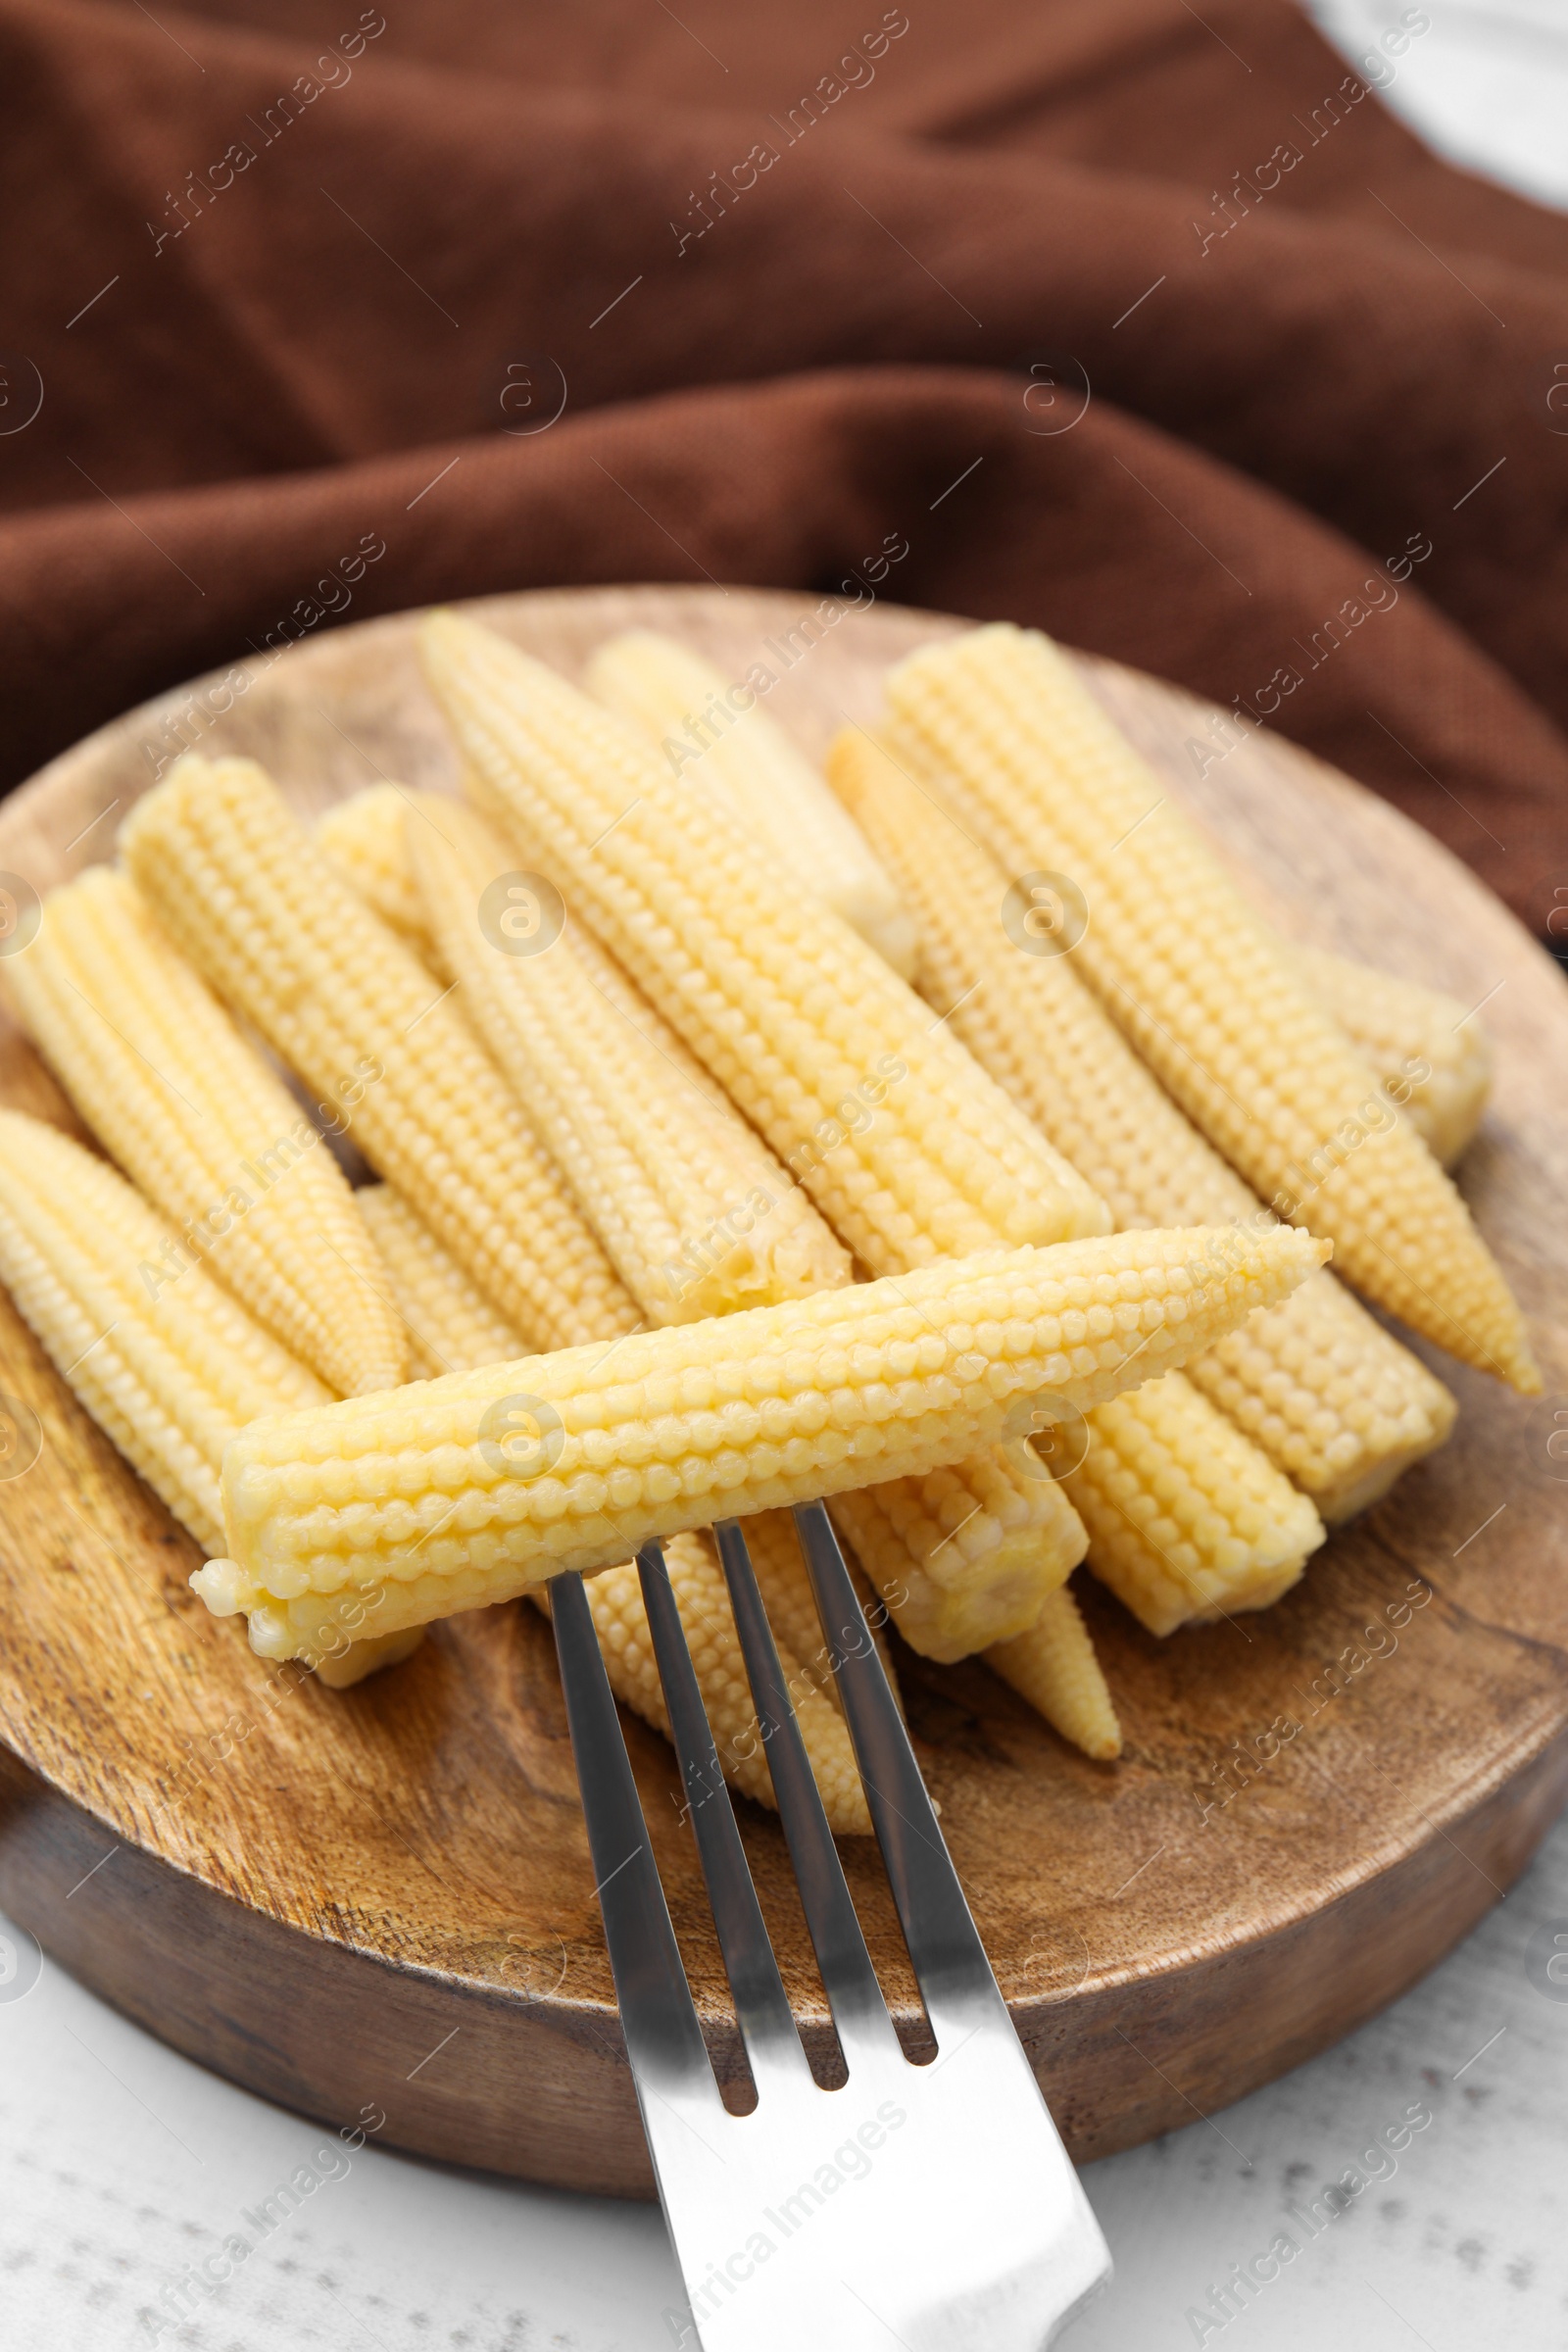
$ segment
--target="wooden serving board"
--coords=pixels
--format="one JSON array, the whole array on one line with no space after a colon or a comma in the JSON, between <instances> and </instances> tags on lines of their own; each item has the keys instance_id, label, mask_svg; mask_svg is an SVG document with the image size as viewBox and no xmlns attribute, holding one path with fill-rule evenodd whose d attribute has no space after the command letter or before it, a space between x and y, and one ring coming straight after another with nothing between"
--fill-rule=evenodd
<instances>
[{"instance_id":1,"label":"wooden serving board","mask_svg":"<svg viewBox=\"0 0 1568 2352\"><path fill-rule=\"evenodd\" d=\"M1235 749L1199 783L1188 741L1206 737L1207 710L1172 689L1096 662L1090 680L1292 930L1481 1001L1499 1053L1495 1102L1463 1169L1464 1190L1531 1313L1549 1396L1535 1406L1444 1360L1463 1408L1455 1440L1316 1557L1303 1584L1269 1613L1157 1642L1081 1577L1129 1741L1115 1768L1070 1750L985 1668L900 1659L919 1754L1003 1987L1073 2154L1093 2158L1212 2111L1348 2032L1426 1970L1511 1883L1543 1836L1568 1786L1568 1581L1563 1574L1568 1472L1547 1442L1568 1420L1562 1189L1568 1173L1568 994L1556 969L1447 853L1373 797L1274 737ZM620 2038L548 1629L514 1605L440 1625L413 1662L341 1695L304 1682L272 1709L237 1623L214 1621L185 1586L199 1555L78 1409L0 1296L0 1389L39 1417L42 1452L0 1493L0 1902L74 1974L175 2046L285 2105L339 2125L375 2100L403 2147L578 2188L646 2196L652 2181ZM451 788L453 758L413 662L413 616L323 634L208 696L207 682L135 710L65 756L0 809L0 865L41 891L112 849L114 828L175 737L263 758L305 813L378 776ZM958 623L876 608L799 630L811 602L792 595L653 587L515 595L472 609L568 671L606 634L634 620L676 630L738 677L758 659L781 674L768 705L816 752L845 714L873 717L882 666ZM735 2030L668 1748L629 1718L629 1743L678 1935L720 2069L735 2067ZM825 2011L775 1821L742 1803L744 1835L797 2009L825 2044ZM884 1983L911 2021L916 1997L873 1846L852 1842L846 1864ZM53 1086L11 1027L0 1031L0 1099L70 1121ZM1239 1740L1261 1767L1228 1803L1215 1770ZM1299 1727L1275 1752L1263 1733L1282 1716Z\"/></svg>"}]
</instances>

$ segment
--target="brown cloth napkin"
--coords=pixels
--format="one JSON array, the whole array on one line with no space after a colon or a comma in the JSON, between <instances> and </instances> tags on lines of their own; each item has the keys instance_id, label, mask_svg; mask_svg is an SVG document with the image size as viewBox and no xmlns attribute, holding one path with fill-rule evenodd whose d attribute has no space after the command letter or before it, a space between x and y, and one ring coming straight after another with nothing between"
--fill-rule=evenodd
<instances>
[{"instance_id":1,"label":"brown cloth napkin","mask_svg":"<svg viewBox=\"0 0 1568 2352\"><path fill-rule=\"evenodd\" d=\"M1431 26L1414 6L1352 67L1285 0L216 0L204 11L110 0L0 0L6 294L0 408L0 637L6 784L127 704L256 647L429 599L542 584L658 578L836 590L890 539L909 550L876 591L901 602L1022 619L1252 711L1377 787L1475 865L1539 935L1568 901L1568 222L1436 163L1379 103Z\"/></svg>"}]
</instances>

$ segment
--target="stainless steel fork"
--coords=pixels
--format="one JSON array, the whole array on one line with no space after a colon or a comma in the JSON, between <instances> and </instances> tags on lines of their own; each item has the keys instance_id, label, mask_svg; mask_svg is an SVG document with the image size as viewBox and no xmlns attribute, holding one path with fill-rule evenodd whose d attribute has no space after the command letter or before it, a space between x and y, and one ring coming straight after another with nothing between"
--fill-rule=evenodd
<instances>
[{"instance_id":1,"label":"stainless steel fork","mask_svg":"<svg viewBox=\"0 0 1568 2352\"><path fill-rule=\"evenodd\" d=\"M687 2301L669 2328L676 2344L709 2352L1039 2352L1109 2276L1109 2254L1039 2090L980 1941L826 1511L811 1503L794 1513L875 1828L937 2052L927 2065L906 2059L877 1982L803 1743L742 1531L733 1521L715 1531L802 1902L849 2077L840 2088L821 2089L809 2068L766 1932L659 1544L638 1553L642 1589L711 1909L759 2101L745 2116L724 2106L695 2013L580 1577L563 1575L553 1586L554 1623L593 1863L629 2061Z\"/></svg>"}]
</instances>

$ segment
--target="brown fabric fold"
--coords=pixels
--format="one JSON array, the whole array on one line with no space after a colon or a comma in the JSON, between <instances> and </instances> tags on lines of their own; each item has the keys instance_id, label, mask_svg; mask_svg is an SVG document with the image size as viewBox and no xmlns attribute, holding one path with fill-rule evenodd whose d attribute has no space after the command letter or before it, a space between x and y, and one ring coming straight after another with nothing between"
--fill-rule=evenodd
<instances>
[{"instance_id":1,"label":"brown fabric fold","mask_svg":"<svg viewBox=\"0 0 1568 2352\"><path fill-rule=\"evenodd\" d=\"M156 13L95 0L0 0L9 323L0 435L0 631L7 783L140 696L287 634L448 595L576 581L662 577L834 589L890 531L910 548L884 590L904 602L1021 618L1255 712L1388 794L1476 866L1539 933L1568 873L1568 539L1567 223L1436 163L1385 111L1375 91L1424 35L1418 7L1357 73L1284 0L1108 0L865 8L852 20L814 0L786 12L584 0L571 10L310 0Z\"/></svg>"}]
</instances>

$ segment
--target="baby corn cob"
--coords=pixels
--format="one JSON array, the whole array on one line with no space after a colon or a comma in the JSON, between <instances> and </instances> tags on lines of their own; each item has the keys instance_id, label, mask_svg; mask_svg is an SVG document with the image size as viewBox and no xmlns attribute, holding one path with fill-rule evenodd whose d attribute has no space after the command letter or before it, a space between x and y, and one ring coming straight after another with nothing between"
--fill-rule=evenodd
<instances>
[{"instance_id":1,"label":"baby corn cob","mask_svg":"<svg viewBox=\"0 0 1568 2352\"><path fill-rule=\"evenodd\" d=\"M487 934L478 912L511 861L506 849L475 814L442 807L439 839L422 829L416 864L445 966L460 977L476 1022L651 1324L670 1324L781 1300L849 1282L851 1260L805 1196L648 1005L603 984L604 951L579 960L572 927L541 955L512 956ZM1014 1445L922 1479L878 1487L842 1501L840 1519L913 1645L946 1660L1029 1624L1040 1602L1082 1554L1082 1528L1026 1447Z\"/></svg>"},{"instance_id":2,"label":"baby corn cob","mask_svg":"<svg viewBox=\"0 0 1568 2352\"><path fill-rule=\"evenodd\" d=\"M260 1416L328 1402L326 1388L251 1320L197 1263L172 1284L155 1280L170 1228L134 1190L107 1164L50 1125L5 1110L0 1115L0 1267L20 1310L59 1367L73 1366L70 1384L114 1444L202 1544L211 1549L222 1527L218 1476L223 1446L235 1431Z\"/></svg>"},{"instance_id":3,"label":"baby corn cob","mask_svg":"<svg viewBox=\"0 0 1568 2352\"><path fill-rule=\"evenodd\" d=\"M11 959L6 974L24 1024L85 1122L174 1229L159 1279L172 1283L197 1257L208 1262L256 1317L340 1395L393 1387L404 1377L402 1330L375 1288L376 1258L347 1184L312 1121L236 1030L202 979L159 931L139 894L125 876L100 865L48 895L38 935L25 955ZM373 1085L370 1064L349 1057L318 1073L323 1118L341 1130Z\"/></svg>"},{"instance_id":4,"label":"baby corn cob","mask_svg":"<svg viewBox=\"0 0 1568 2352\"><path fill-rule=\"evenodd\" d=\"M830 1515L891 1611L903 1637L921 1653L948 1664L1027 1629L1087 1551L1088 1536L1073 1506L1030 1447L1013 1443L946 1470L842 1493L831 1500Z\"/></svg>"},{"instance_id":5,"label":"baby corn cob","mask_svg":"<svg viewBox=\"0 0 1568 2352\"><path fill-rule=\"evenodd\" d=\"M681 783L698 785L723 804L792 878L795 886L825 902L907 980L913 972L914 934L892 882L808 760L745 684L733 684L720 670L676 640L649 630L632 630L608 642L593 656L584 677L589 693L647 737Z\"/></svg>"},{"instance_id":6,"label":"baby corn cob","mask_svg":"<svg viewBox=\"0 0 1568 2352\"><path fill-rule=\"evenodd\" d=\"M922 651L889 674L889 742L894 755L986 843L1022 888L1052 868L1083 896L1089 919L1074 951L1084 976L1148 1063L1200 1127L1280 1215L1334 1240L1341 1273L1391 1311L1463 1359L1533 1393L1541 1386L1516 1303L1454 1188L1301 983L1286 950L1246 904L1215 857L1093 699L1062 653L1041 635L998 623Z\"/></svg>"},{"instance_id":7,"label":"baby corn cob","mask_svg":"<svg viewBox=\"0 0 1568 2352\"><path fill-rule=\"evenodd\" d=\"M1003 868L862 730L846 730L830 752L829 775L898 877L920 940L919 985L956 1036L1105 1199L1119 1228L1247 1221L1261 1214L1255 1198L1163 1091L1077 976L1072 956L1031 953L1005 927L1010 902ZM1187 1373L1315 1504L1325 1522L1336 1523L1374 1500L1407 1465L1446 1438L1454 1416L1453 1398L1440 1383L1325 1271L1187 1366ZM1258 1562L1264 1583L1273 1583L1278 1562ZM1167 1410L1153 1426L1175 1427Z\"/></svg>"},{"instance_id":8,"label":"baby corn cob","mask_svg":"<svg viewBox=\"0 0 1568 2352\"><path fill-rule=\"evenodd\" d=\"M0 1111L0 1277L58 1370L108 1438L206 1550L221 1541L220 1465L224 1446L249 1420L327 1402L328 1390L288 1353L197 1263L175 1281L147 1279L162 1263L172 1231L119 1174L56 1129L20 1113ZM324 1624L316 1662L323 1680L338 1687L409 1653L419 1637L416 1628L355 1642L350 1630L368 1614L358 1601Z\"/></svg>"},{"instance_id":9,"label":"baby corn cob","mask_svg":"<svg viewBox=\"0 0 1568 2352\"><path fill-rule=\"evenodd\" d=\"M1253 1237L1202 1231L1140 1233L938 1263L913 1274L502 1365L260 1423L231 1442L222 1495L230 1558L203 1569L198 1589L218 1613L247 1610L254 1644L266 1654L289 1655L343 1590L379 1592L377 1624L388 1629L506 1597L567 1568L592 1570L622 1560L648 1539L833 1494L877 1477L918 1477L998 1442L1046 1393L1080 1410L1184 1359L1287 1291L1325 1255L1325 1246L1285 1227Z\"/></svg>"},{"instance_id":10,"label":"baby corn cob","mask_svg":"<svg viewBox=\"0 0 1568 2352\"><path fill-rule=\"evenodd\" d=\"M852 1522L879 1568L881 1584L912 1645L947 1659L982 1645L995 1624L1009 1630L1029 1621L1034 1609L1082 1553L1086 1540L1074 1513L1031 1455L1023 1454L1035 1471L1025 1480L1013 1465L1024 1449L1013 1444L993 1448L969 1464L844 1497L841 1531L853 1544ZM527 1350L393 1188L375 1185L357 1196L391 1277L395 1301L411 1334L411 1377L430 1377L519 1357ZM815 1626L814 1604L794 1530L786 1515L763 1513L752 1523L754 1564L779 1637L803 1655L804 1628ZM810 1637L808 1672L831 1696L834 1688L819 1628ZM988 1608L973 1587L988 1578L998 1590ZM976 1630L974 1640L955 1647L955 1634L966 1630L964 1611ZM943 1584L927 1572L934 1553ZM638 1016L658 1021L646 1005Z\"/></svg>"},{"instance_id":11,"label":"baby corn cob","mask_svg":"<svg viewBox=\"0 0 1568 2352\"><path fill-rule=\"evenodd\" d=\"M1403 1103L1414 1126L1442 1166L1452 1166L1472 1139L1483 1115L1492 1081L1493 1057L1488 1037L1457 999L1325 951L1293 943L1291 953L1308 989L1333 1017L1395 1102Z\"/></svg>"},{"instance_id":12,"label":"baby corn cob","mask_svg":"<svg viewBox=\"0 0 1568 2352\"><path fill-rule=\"evenodd\" d=\"M605 925L612 945L773 1143L803 1147L791 1164L866 1264L902 1268L1004 1236L1029 1214L1010 1188L1012 1128L998 1128L985 1168L953 1156L954 1131L915 1101L885 1145L869 1103L889 1098L880 1081L859 1091L866 1128L858 1165L835 1174L833 1160L857 1150L840 1121L815 1134L832 1157L813 1152L809 1118L833 1099L816 1074L825 1047L842 1075L849 1006L885 1008L882 1027L859 1032L865 1070L878 1044L899 1050L879 1059L972 1119L977 1073L842 928L778 888L755 852L669 784L634 746L550 672L470 624L445 617L430 626L429 661L483 794L502 812L539 814L547 860L581 884L596 921L610 903L627 926ZM940 1658L1023 1630L1082 1551L1082 1530L1049 1486L999 1457L913 1492L875 1491L840 1507L839 1522L910 1642ZM1026 1130L1041 1160L1036 1201L1054 1193L1053 1219L1070 1196L1075 1219L1099 1228L1105 1211L1065 1163ZM650 820L608 902L594 902L605 851L640 826L642 800L620 811L626 788L645 783ZM579 820L597 792L617 802L588 834ZM696 939L707 942L708 961L698 970L681 960ZM966 1205L955 1199L955 1168L971 1188ZM813 1104L800 1073L819 1088Z\"/></svg>"},{"instance_id":13,"label":"baby corn cob","mask_svg":"<svg viewBox=\"0 0 1568 2352\"><path fill-rule=\"evenodd\" d=\"M433 1377L521 1356L526 1349L399 1195L385 1185L366 1188L359 1199L386 1262L400 1309L415 1336L416 1377ZM691 1535L672 1538L665 1558L725 1777L759 1800L771 1805L773 1797L726 1589L706 1538ZM788 1518L776 1513L755 1519L748 1530L753 1556L809 1756L835 1831L850 1835L868 1826L853 1753L842 1732L820 1721L821 1699L834 1694L833 1677L797 1658L793 1635L800 1625L826 1666L826 1654L808 1589L802 1618L799 1589L807 1574ZM615 1696L667 1736L669 1727L635 1563L611 1568L587 1583L590 1607ZM798 1577L788 1575L779 1529L793 1548ZM528 1594L548 1613L548 1585ZM756 1540L770 1517L768 1544Z\"/></svg>"},{"instance_id":14,"label":"baby corn cob","mask_svg":"<svg viewBox=\"0 0 1568 2352\"><path fill-rule=\"evenodd\" d=\"M1176 1372L1097 1407L1091 1418L1092 1442L1080 1466L1062 1481L1088 1531L1090 1567L1152 1634L1164 1636L1183 1624L1268 1606L1300 1577L1307 1556L1324 1539L1317 1511L1182 1373Z\"/></svg>"},{"instance_id":15,"label":"baby corn cob","mask_svg":"<svg viewBox=\"0 0 1568 2352\"><path fill-rule=\"evenodd\" d=\"M441 835L422 827L417 862L422 890L446 968L461 979L466 1006L636 1300L654 1324L685 1322L850 1282L851 1259L807 1198L708 1078L695 1079L668 1054L652 1007L637 1021L605 995L577 955L571 927L540 955L512 955L488 936L480 913L489 888L514 864L513 856L472 809L443 807Z\"/></svg>"},{"instance_id":16,"label":"baby corn cob","mask_svg":"<svg viewBox=\"0 0 1568 2352\"><path fill-rule=\"evenodd\" d=\"M1069 1586L1064 1585L1051 1596L1034 1626L1023 1634L987 1651L986 1662L1036 1708L1062 1736L1096 1760L1110 1761L1121 1753L1123 1735L1092 1642Z\"/></svg>"},{"instance_id":17,"label":"baby corn cob","mask_svg":"<svg viewBox=\"0 0 1568 2352\"><path fill-rule=\"evenodd\" d=\"M314 840L349 884L415 954L429 962L431 946L421 895L406 851L404 823L413 798L399 785L384 783L362 789L327 811L314 827Z\"/></svg>"},{"instance_id":18,"label":"baby corn cob","mask_svg":"<svg viewBox=\"0 0 1568 2352\"><path fill-rule=\"evenodd\" d=\"M706 797L683 791L640 736L538 662L476 624L445 612L427 622L422 642L428 676L460 742L469 788L510 838L534 848L547 872L807 1188L842 1239L874 1274L990 1247L1048 1242L1105 1229L1104 1206L944 1032L871 949L828 909L782 882L763 854Z\"/></svg>"},{"instance_id":19,"label":"baby corn cob","mask_svg":"<svg viewBox=\"0 0 1568 2352\"><path fill-rule=\"evenodd\" d=\"M399 1193L389 1184L363 1187L355 1196L384 1265L393 1300L409 1338L409 1380L431 1379L519 1357L529 1352L524 1339L502 1317Z\"/></svg>"},{"instance_id":20,"label":"baby corn cob","mask_svg":"<svg viewBox=\"0 0 1568 2352\"><path fill-rule=\"evenodd\" d=\"M759 1802L775 1807L765 1746L747 1676L724 1577L709 1538L684 1534L671 1540L665 1550L666 1565L724 1778ZM635 1565L622 1565L586 1580L585 1591L615 1695L668 1737L670 1728ZM869 1835L871 1824L845 1719L774 1629L780 1663L831 1829L838 1835Z\"/></svg>"},{"instance_id":21,"label":"baby corn cob","mask_svg":"<svg viewBox=\"0 0 1568 2352\"><path fill-rule=\"evenodd\" d=\"M539 1347L552 1348L633 1328L639 1318L590 1231L564 1196L514 1100L462 1014L433 988L430 974L368 909L297 822L260 767L239 759L210 763L188 755L134 808L122 837L132 874L169 931L285 1060L316 1086L326 1087L336 1072L368 1060L382 1073L359 1105L356 1136L370 1163L397 1186L501 1312Z\"/></svg>"}]
</instances>

